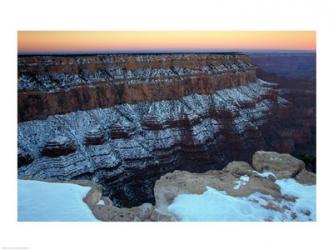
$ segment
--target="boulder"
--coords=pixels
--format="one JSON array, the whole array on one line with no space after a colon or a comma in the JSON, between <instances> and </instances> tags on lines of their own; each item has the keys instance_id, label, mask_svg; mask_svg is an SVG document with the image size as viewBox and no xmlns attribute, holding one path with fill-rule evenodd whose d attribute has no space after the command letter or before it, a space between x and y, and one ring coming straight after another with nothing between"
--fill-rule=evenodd
<instances>
[{"instance_id":1,"label":"boulder","mask_svg":"<svg viewBox=\"0 0 333 250\"><path fill-rule=\"evenodd\" d=\"M233 161L228 164L227 165L223 170L224 173L230 172L231 174L235 176L239 176L246 175L251 176L255 175L254 169L246 162L240 161Z\"/></svg>"},{"instance_id":2,"label":"boulder","mask_svg":"<svg viewBox=\"0 0 333 250\"><path fill-rule=\"evenodd\" d=\"M315 174L311 172L306 170L307 169L302 169L297 175L295 178L299 183L307 185L315 185L316 183L316 176Z\"/></svg>"},{"instance_id":3,"label":"boulder","mask_svg":"<svg viewBox=\"0 0 333 250\"><path fill-rule=\"evenodd\" d=\"M304 162L294 157L289 154L280 154L275 152L257 151L253 156L252 160L252 164L255 169L260 172L267 171L274 173L278 179L287 178L293 178L305 168Z\"/></svg>"},{"instance_id":4,"label":"boulder","mask_svg":"<svg viewBox=\"0 0 333 250\"><path fill-rule=\"evenodd\" d=\"M90 190L86 196L83 200L88 204L88 206L92 208L94 206L98 203L102 196L102 190L101 186L96 185L92 185Z\"/></svg>"},{"instance_id":5,"label":"boulder","mask_svg":"<svg viewBox=\"0 0 333 250\"><path fill-rule=\"evenodd\" d=\"M76 151L76 147L73 141L69 138L65 136L55 136L47 141L45 145L42 150L42 155L50 157L56 157L64 155L67 155Z\"/></svg>"},{"instance_id":6,"label":"boulder","mask_svg":"<svg viewBox=\"0 0 333 250\"><path fill-rule=\"evenodd\" d=\"M172 214L165 211L161 211L161 210L155 208L152 212L150 217L149 220L152 221L165 221L163 222L177 221L177 218Z\"/></svg>"},{"instance_id":7,"label":"boulder","mask_svg":"<svg viewBox=\"0 0 333 250\"><path fill-rule=\"evenodd\" d=\"M85 137L85 144L88 145L100 145L104 143L105 141L105 136L103 130L99 128L94 128L86 132Z\"/></svg>"},{"instance_id":8,"label":"boulder","mask_svg":"<svg viewBox=\"0 0 333 250\"><path fill-rule=\"evenodd\" d=\"M126 208L122 208L116 207L112 205L96 205L92 207L92 210L97 219L104 221L148 221L153 210L153 205L149 203L145 203L137 207Z\"/></svg>"}]
</instances>

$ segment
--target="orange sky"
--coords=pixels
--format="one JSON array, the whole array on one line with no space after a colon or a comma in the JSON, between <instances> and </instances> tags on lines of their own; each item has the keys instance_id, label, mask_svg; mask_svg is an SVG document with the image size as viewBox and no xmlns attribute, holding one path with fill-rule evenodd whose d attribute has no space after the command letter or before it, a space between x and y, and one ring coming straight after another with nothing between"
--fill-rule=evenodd
<instances>
[{"instance_id":1,"label":"orange sky","mask_svg":"<svg viewBox=\"0 0 333 250\"><path fill-rule=\"evenodd\" d=\"M101 51L148 50L316 50L316 33L313 31L253 31L238 32L230 31L225 32L217 31L174 31L170 32L162 31L148 31L116 32L84 31L18 31L18 53L33 52L78 52Z\"/></svg>"}]
</instances>

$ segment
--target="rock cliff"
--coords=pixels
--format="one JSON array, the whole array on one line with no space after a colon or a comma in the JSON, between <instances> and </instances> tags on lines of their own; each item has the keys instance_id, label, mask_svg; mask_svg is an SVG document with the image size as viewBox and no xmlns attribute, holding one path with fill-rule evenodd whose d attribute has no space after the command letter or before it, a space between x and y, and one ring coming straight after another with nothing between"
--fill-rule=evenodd
<instances>
[{"instance_id":1,"label":"rock cliff","mask_svg":"<svg viewBox=\"0 0 333 250\"><path fill-rule=\"evenodd\" d=\"M75 111L109 107L119 104L132 104L136 103L176 99L193 93L202 94L211 94L222 88L232 87L256 81L255 68L251 65L247 56L240 54L158 54L156 55L109 55L54 57L49 56L31 57L19 57L18 64L18 120L23 121L37 119L44 119L49 115L66 113Z\"/></svg>"},{"instance_id":2,"label":"rock cliff","mask_svg":"<svg viewBox=\"0 0 333 250\"><path fill-rule=\"evenodd\" d=\"M256 77L255 69L246 55L231 53L227 54L169 54L70 56L48 56L18 57L18 130L19 164L18 175L22 178L51 179L61 180L80 179L91 180L103 185L103 195L110 197L116 206L136 207L144 202L154 203L153 187L156 180L164 174L178 169L199 172L215 169L221 169L231 160L249 160L256 150L282 148L287 139L294 139L283 133L282 120L289 115L288 110L289 102L281 97L278 85L261 80Z\"/></svg>"}]
</instances>

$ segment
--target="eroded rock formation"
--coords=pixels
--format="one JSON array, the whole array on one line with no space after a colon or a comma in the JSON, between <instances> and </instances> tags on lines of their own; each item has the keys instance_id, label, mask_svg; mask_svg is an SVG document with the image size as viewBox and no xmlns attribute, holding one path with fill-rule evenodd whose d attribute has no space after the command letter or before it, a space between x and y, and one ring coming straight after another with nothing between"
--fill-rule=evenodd
<instances>
[{"instance_id":1,"label":"eroded rock formation","mask_svg":"<svg viewBox=\"0 0 333 250\"><path fill-rule=\"evenodd\" d=\"M107 198L102 196L102 187L91 182L75 181L74 183L85 185L90 185L92 188L85 199L85 201L93 212L97 219L104 221L177 221L180 219L168 209L178 195L183 194L203 194L207 189L207 187L222 191L231 196L238 197L247 197L255 193L260 195L261 199L260 203L265 209L277 211L281 214L281 218L288 220L300 220L297 215L289 205L292 205L299 197L283 194L280 189L280 186L276 184L276 180L285 178L285 176L280 176L281 172L286 172L289 168L292 173L295 165L299 160L287 154L279 154L275 152L267 152L261 151L255 153L253 157L253 162L265 162L266 169L262 169L259 171L246 162L236 161L231 162L221 170L212 170L202 173L192 173L185 171L176 171L168 173L157 180L154 187L155 201L155 206L149 203L145 203L135 207L127 208L120 208L113 205ZM300 172L293 177L297 181L302 184L309 185L315 185L315 175L306 170L304 164L300 164ZM301 212L302 220L310 219L311 212L305 210ZM254 197L252 201L255 205L258 201ZM247 180L239 184L245 176ZM289 178L294 174L290 174Z\"/></svg>"},{"instance_id":2,"label":"eroded rock formation","mask_svg":"<svg viewBox=\"0 0 333 250\"><path fill-rule=\"evenodd\" d=\"M138 206L145 202L154 203L153 185L160 176L177 169L198 172L222 168L233 159L249 161L254 152L261 149L272 150L281 145L288 139L288 135L284 134L279 124L288 114L289 102L280 96L278 86L256 78L255 71L246 54L230 54L179 54L133 55L77 56L60 57L54 56L19 57L19 83L18 104L19 108L18 143L28 150L34 161L19 168L19 177L26 178L66 180L77 179L92 180L103 185L103 195L110 197L115 205L129 207ZM69 140L53 141L49 140L57 134ZM155 213L156 217L164 215Z\"/></svg>"},{"instance_id":3,"label":"eroded rock formation","mask_svg":"<svg viewBox=\"0 0 333 250\"><path fill-rule=\"evenodd\" d=\"M69 137L59 135L57 136L52 138L48 140L44 146L43 146L41 154L44 156L52 157L56 157L69 154L75 152L76 148L75 144L74 143Z\"/></svg>"},{"instance_id":4,"label":"eroded rock formation","mask_svg":"<svg viewBox=\"0 0 333 250\"><path fill-rule=\"evenodd\" d=\"M228 87L232 87L256 81L255 68L251 65L248 56L240 54L158 54L156 55L109 55L54 57L50 56L19 57L18 64L18 120L23 121L37 119L44 119L49 115L66 113L81 110L110 107L117 104L147 102L177 99L181 97L195 93L200 94L212 94L216 91Z\"/></svg>"},{"instance_id":5,"label":"eroded rock formation","mask_svg":"<svg viewBox=\"0 0 333 250\"><path fill-rule=\"evenodd\" d=\"M88 130L85 136L85 143L88 145L99 145L104 143L105 141L105 136L103 130L101 128L97 127L98 128L93 128L90 130Z\"/></svg>"}]
</instances>

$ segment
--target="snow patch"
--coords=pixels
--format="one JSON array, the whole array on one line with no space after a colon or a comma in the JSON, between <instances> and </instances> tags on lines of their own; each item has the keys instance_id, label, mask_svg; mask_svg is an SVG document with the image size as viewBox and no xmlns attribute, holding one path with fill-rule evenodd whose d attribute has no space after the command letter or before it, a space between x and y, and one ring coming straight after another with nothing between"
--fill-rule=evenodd
<instances>
[{"instance_id":1,"label":"snow patch","mask_svg":"<svg viewBox=\"0 0 333 250\"><path fill-rule=\"evenodd\" d=\"M245 175L244 176L240 176L239 180L234 181L235 186L233 187L236 191L237 190L242 186L246 185L250 178L248 177L250 176Z\"/></svg>"},{"instance_id":2,"label":"snow patch","mask_svg":"<svg viewBox=\"0 0 333 250\"><path fill-rule=\"evenodd\" d=\"M88 207L86 203L82 200L90 190L90 187L85 187L74 184L66 183L52 183L29 180L18 180L18 221L97 221Z\"/></svg>"},{"instance_id":3,"label":"snow patch","mask_svg":"<svg viewBox=\"0 0 333 250\"><path fill-rule=\"evenodd\" d=\"M204 193L199 195L195 194L184 194L178 195L172 204L168 207L169 211L173 213L183 221L258 221L266 219L271 215L271 211L264 209L260 204L252 203L249 199L235 197L228 195L223 191L219 191L209 187L207 187L207 191Z\"/></svg>"},{"instance_id":4,"label":"snow patch","mask_svg":"<svg viewBox=\"0 0 333 250\"><path fill-rule=\"evenodd\" d=\"M104 200L99 200L97 204L98 205L103 205L104 207L105 203Z\"/></svg>"},{"instance_id":5,"label":"snow patch","mask_svg":"<svg viewBox=\"0 0 333 250\"><path fill-rule=\"evenodd\" d=\"M259 192L253 193L247 197L236 197L229 195L223 191L219 191L207 186L207 191L202 194L181 194L176 197L173 202L168 208L170 212L176 215L182 221L316 221L315 194L315 185L309 186L300 184L292 179L283 179L275 182L280 186L282 195L296 196L296 201L283 199L278 202L273 196L260 193ZM241 177L242 181L248 180L245 175ZM269 173L263 173L264 176Z\"/></svg>"},{"instance_id":6,"label":"snow patch","mask_svg":"<svg viewBox=\"0 0 333 250\"><path fill-rule=\"evenodd\" d=\"M282 179L275 182L280 186L282 195L289 195L297 197L296 201L293 205L293 210L295 210L300 220L307 220L309 217L312 221L316 219L316 185L303 185L297 182L293 179Z\"/></svg>"},{"instance_id":7,"label":"snow patch","mask_svg":"<svg viewBox=\"0 0 333 250\"><path fill-rule=\"evenodd\" d=\"M268 172L263 172L261 173L257 171L252 171L255 173L259 176L261 177L268 178L270 176L272 176L276 178L275 174L271 172L267 171Z\"/></svg>"}]
</instances>

